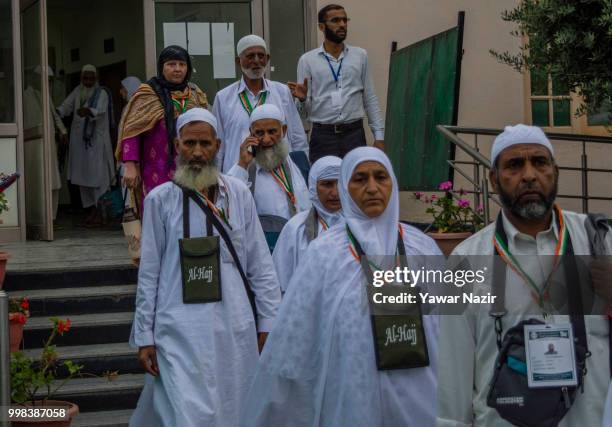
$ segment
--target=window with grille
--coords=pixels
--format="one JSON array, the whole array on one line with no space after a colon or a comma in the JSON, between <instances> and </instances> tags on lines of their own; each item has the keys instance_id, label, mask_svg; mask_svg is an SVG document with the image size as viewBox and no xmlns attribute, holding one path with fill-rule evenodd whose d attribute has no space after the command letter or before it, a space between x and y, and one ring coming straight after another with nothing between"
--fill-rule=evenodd
<instances>
[{"instance_id":1,"label":"window with grille","mask_svg":"<svg viewBox=\"0 0 612 427\"><path fill-rule=\"evenodd\" d=\"M544 72L535 70L530 72L530 92L531 114L532 124L541 127L556 127L571 126L571 98L569 93L564 91L554 78Z\"/></svg>"}]
</instances>

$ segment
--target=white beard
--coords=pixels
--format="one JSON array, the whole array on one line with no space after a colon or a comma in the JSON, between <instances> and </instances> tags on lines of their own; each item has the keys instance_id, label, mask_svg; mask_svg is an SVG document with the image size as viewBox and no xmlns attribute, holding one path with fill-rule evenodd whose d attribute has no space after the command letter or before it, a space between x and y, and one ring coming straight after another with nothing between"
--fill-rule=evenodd
<instances>
[{"instance_id":1,"label":"white beard","mask_svg":"<svg viewBox=\"0 0 612 427\"><path fill-rule=\"evenodd\" d=\"M214 162L210 162L202 166L198 166L186 164L179 154L177 157L177 168L174 174L173 181L179 185L197 191L216 185L219 177L219 171Z\"/></svg>"},{"instance_id":2,"label":"white beard","mask_svg":"<svg viewBox=\"0 0 612 427\"><path fill-rule=\"evenodd\" d=\"M256 154L255 160L260 167L266 170L271 171L281 165L287 157L289 153L289 144L286 137L285 137L272 147L268 149L264 149L258 148Z\"/></svg>"},{"instance_id":3,"label":"white beard","mask_svg":"<svg viewBox=\"0 0 612 427\"><path fill-rule=\"evenodd\" d=\"M264 77L265 73L265 67L261 68L260 71L256 72L252 70L241 66L241 69L244 75L245 75L250 79L260 79Z\"/></svg>"}]
</instances>

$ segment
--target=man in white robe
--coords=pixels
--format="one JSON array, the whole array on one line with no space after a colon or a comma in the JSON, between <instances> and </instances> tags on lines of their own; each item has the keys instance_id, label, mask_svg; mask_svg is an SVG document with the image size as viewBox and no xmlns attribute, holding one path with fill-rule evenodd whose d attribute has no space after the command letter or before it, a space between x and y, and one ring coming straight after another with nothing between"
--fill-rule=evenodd
<instances>
[{"instance_id":1,"label":"man in white robe","mask_svg":"<svg viewBox=\"0 0 612 427\"><path fill-rule=\"evenodd\" d=\"M289 220L281 232L273 252L273 258L282 292L286 292L289 282L305 254L307 248L311 241L334 225L342 221L341 207L337 187L340 170L341 159L334 156L324 156L314 163L309 172L309 187L310 197L313 207L308 211L302 211Z\"/></svg>"},{"instance_id":2,"label":"man in white robe","mask_svg":"<svg viewBox=\"0 0 612 427\"><path fill-rule=\"evenodd\" d=\"M273 265L257 216L253 199L247 187L238 180L219 173L213 161L221 142L216 137L216 118L205 109L193 108L179 117L177 123L177 169L173 180L157 187L145 197L141 255L133 332L131 344L139 349L140 362L149 374L137 408L131 420L131 426L210 426L227 427L236 426L258 358L258 353L274 323L280 299L280 291ZM183 191L175 182L198 192L228 233L254 294L257 323L239 270L224 240L220 238L221 282L222 301L184 304L179 251L179 239L183 238ZM189 200L190 238L206 236L206 216L193 200ZM214 199L205 198L209 189L213 189ZM220 235L215 225L212 235Z\"/></svg>"},{"instance_id":3,"label":"man in white robe","mask_svg":"<svg viewBox=\"0 0 612 427\"><path fill-rule=\"evenodd\" d=\"M85 223L90 224L96 223L96 205L100 197L109 190L115 172L110 134L109 109L109 97L106 90L97 84L97 69L92 65L86 65L82 68L81 77L81 84L76 87L62 103L58 109L62 117L73 115L70 136L67 179L73 184L79 186L81 199L83 208L89 208L89 215Z\"/></svg>"},{"instance_id":4,"label":"man in white robe","mask_svg":"<svg viewBox=\"0 0 612 427\"><path fill-rule=\"evenodd\" d=\"M500 217L506 234L508 251L518 259L524 270L541 289L553 267L541 255L554 255L561 231L558 222L562 216L576 255L590 255L590 247L584 223L587 216L554 207L557 189L558 173L552 146L541 129L531 126L509 126L494 141L491 156L492 168L489 177L495 191L499 193L503 207ZM490 304L473 304L468 306L463 315L441 316L438 404L438 426L449 427L481 426L485 427L511 427L510 423L502 418L496 410L487 405L487 398L498 352L494 320L490 313ZM609 366L608 321L604 315L585 315L586 335L591 356L586 359L587 374L584 379L584 392L578 391L573 405L558 425L564 427L601 425L604 402L610 376ZM534 299L529 286L512 268L506 268L505 303L509 313L502 317L502 336L522 320L532 318L543 320L544 311ZM495 221L459 245L452 254L459 256L484 255L493 257L496 226ZM548 323L569 323L569 316L548 313ZM607 254L612 254L612 237L609 232L605 244Z\"/></svg>"},{"instance_id":5,"label":"man in white robe","mask_svg":"<svg viewBox=\"0 0 612 427\"><path fill-rule=\"evenodd\" d=\"M239 40L236 47L237 53L236 63L242 71L242 76L240 80L226 87L217 93L213 107L213 112L218 121L219 131L219 137L223 142L222 146L218 155L218 165L225 174L238 162L240 154L240 146L249 135L250 122L249 117L255 107L267 103L276 105L284 114L287 126L287 139L292 151L308 151L308 144L303 125L292 96L286 84L266 79L265 73L270 57L266 43L261 37L252 34L244 37Z\"/></svg>"},{"instance_id":6,"label":"man in white robe","mask_svg":"<svg viewBox=\"0 0 612 427\"><path fill-rule=\"evenodd\" d=\"M398 243L403 244L407 255L442 255L433 239L412 227L399 223L399 199L397 182L388 158L381 150L371 147L361 147L349 152L342 162L339 189L345 224L337 224L311 243L289 286L277 319L277 326L272 332L260 359L241 420L241 426L321 426L326 427L431 426L435 423L437 353L437 316L423 315L423 321L430 362L429 366L410 369L378 370L365 286L365 276L359 260L351 254L347 224L369 259L381 256L395 260Z\"/></svg>"}]
</instances>

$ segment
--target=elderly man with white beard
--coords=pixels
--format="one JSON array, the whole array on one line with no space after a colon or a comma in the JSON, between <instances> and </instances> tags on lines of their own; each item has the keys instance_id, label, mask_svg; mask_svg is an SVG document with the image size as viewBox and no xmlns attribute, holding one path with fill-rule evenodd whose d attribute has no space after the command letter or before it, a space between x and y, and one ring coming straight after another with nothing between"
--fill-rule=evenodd
<instances>
[{"instance_id":1,"label":"elderly man with white beard","mask_svg":"<svg viewBox=\"0 0 612 427\"><path fill-rule=\"evenodd\" d=\"M288 87L283 83L269 80L264 77L266 68L270 59L266 43L262 38L256 35L248 35L238 40L236 63L242 71L242 78L238 81L223 89L217 93L213 107L213 112L218 120L219 137L223 142L217 157L217 163L225 174L239 159L240 146L249 135L249 118L254 109L259 105L268 104L276 105L283 113L287 123L287 137L291 151L308 151L308 145L305 132L298 111Z\"/></svg>"},{"instance_id":2,"label":"elderly man with white beard","mask_svg":"<svg viewBox=\"0 0 612 427\"><path fill-rule=\"evenodd\" d=\"M146 196L143 223L142 248L133 332L131 344L139 349L139 360L148 374L146 384L130 424L134 426L235 426L261 350L273 325L280 302L279 285L250 192L242 182L218 172L214 159L221 142L216 136L216 118L205 109L193 108L179 117L177 123L178 138L176 142L177 168L174 179L155 188Z\"/></svg>"},{"instance_id":3,"label":"elderly man with white beard","mask_svg":"<svg viewBox=\"0 0 612 427\"><path fill-rule=\"evenodd\" d=\"M250 116L250 135L243 143L240 148L240 160L227 174L236 177L249 185L271 250L273 249L279 234L285 223L297 213L311 209L310 195L305 181L298 167L289 156L289 144L286 137L287 129L282 112L275 105L265 104L256 108Z\"/></svg>"}]
</instances>

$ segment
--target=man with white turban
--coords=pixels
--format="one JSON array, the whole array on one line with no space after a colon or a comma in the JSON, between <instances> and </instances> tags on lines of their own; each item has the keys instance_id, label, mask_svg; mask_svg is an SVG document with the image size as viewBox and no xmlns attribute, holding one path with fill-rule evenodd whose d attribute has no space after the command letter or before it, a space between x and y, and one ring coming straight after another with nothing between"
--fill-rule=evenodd
<instances>
[{"instance_id":1,"label":"man with white turban","mask_svg":"<svg viewBox=\"0 0 612 427\"><path fill-rule=\"evenodd\" d=\"M236 426L261 348L274 323L281 294L273 265L249 190L242 182L220 173L214 161L221 142L216 136L216 118L203 108L192 108L177 119L176 168L173 181L156 186L145 198L141 254L133 332L130 343L139 349L139 360L148 373L146 384L131 422L131 426Z\"/></svg>"},{"instance_id":2,"label":"man with white turban","mask_svg":"<svg viewBox=\"0 0 612 427\"><path fill-rule=\"evenodd\" d=\"M249 117L254 109L258 106L267 103L275 105L283 112L287 126L287 138L291 151L308 151L308 145L304 128L292 96L287 85L279 82L269 80L264 77L266 69L270 59L266 43L261 37L251 34L240 39L237 44L237 51L236 64L242 71L242 79L228 86L217 93L213 107L213 112L218 119L219 131L219 137L223 142L218 157L218 164L223 172L229 171L239 160L240 146L250 134L249 129L250 124Z\"/></svg>"},{"instance_id":3,"label":"man with white turban","mask_svg":"<svg viewBox=\"0 0 612 427\"><path fill-rule=\"evenodd\" d=\"M489 179L503 204L497 220L463 242L454 250L453 255L464 261L471 255L487 256L484 267L492 271L494 254L500 257L499 278L491 282L498 304L469 304L462 315L441 316L438 404L438 426L471 426L502 427L511 426L489 402L493 401L516 416L527 411L532 421L523 425L557 425L558 421L551 423L550 412L573 403L558 425L563 426L600 426L610 374L609 361L609 330L607 317L602 314L581 316L577 308L575 317L562 313L555 302L561 301L567 307L573 305L567 293L572 287L553 277L556 255L591 255L591 245L587 230L587 216L562 209L555 203L559 172L551 143L539 127L520 125L506 127L492 145ZM521 375L514 373L517 384L515 392L506 398L488 399L497 359L508 331L515 326L524 329L520 322L528 320L555 324L572 324L575 338L585 329L590 356L586 360L586 373L583 391L567 392L567 401L560 397L560 404L546 405L544 401L531 403L530 398L520 391L518 385ZM590 263L592 283L601 308L605 307L605 291L610 289L609 270L604 259ZM510 372L520 372L523 362L508 356L500 366ZM612 255L612 235L608 232L606 238L600 240L602 253ZM567 260L560 269L561 276L568 267ZM505 291L499 289L505 278ZM527 382L525 369L522 381Z\"/></svg>"},{"instance_id":4,"label":"man with white turban","mask_svg":"<svg viewBox=\"0 0 612 427\"><path fill-rule=\"evenodd\" d=\"M287 287L299 264L303 259L306 250L311 241L334 225L343 222L340 201L337 188L337 183L340 173L341 158L333 156L324 156L315 162L309 172L309 185L310 199L313 205L309 211L302 211L289 220L281 232L273 252L273 258L280 284L282 293L287 292Z\"/></svg>"},{"instance_id":5,"label":"man with white turban","mask_svg":"<svg viewBox=\"0 0 612 427\"><path fill-rule=\"evenodd\" d=\"M418 336L427 340L429 363L408 369L382 370L378 368L366 287L367 274L362 265L380 259L399 261L397 253L413 256L442 254L433 240L413 227L399 223L399 199L397 182L389 159L381 150L371 147L361 147L352 151L343 159L338 187L346 225L331 228L311 243L289 286L277 319L278 327L273 330L262 354L241 420L241 426L319 426L323 427L388 426L433 426L435 419L437 348L437 317L430 315L421 316L424 332ZM355 252L358 243L361 251ZM406 355L404 347L401 354Z\"/></svg>"},{"instance_id":6,"label":"man with white turban","mask_svg":"<svg viewBox=\"0 0 612 427\"><path fill-rule=\"evenodd\" d=\"M84 225L98 225L100 221L96 207L99 198L109 189L115 173L110 133L110 124L113 119L112 114L112 101L108 89L98 85L96 68L90 64L83 66L81 74L81 82L62 103L58 109L62 117L73 115L70 136L67 178L73 185L79 186L81 199L83 208L89 209L89 214Z\"/></svg>"},{"instance_id":7,"label":"man with white turban","mask_svg":"<svg viewBox=\"0 0 612 427\"><path fill-rule=\"evenodd\" d=\"M250 117L250 135L240 147L240 160L229 170L228 175L236 177L249 185L257 207L258 216L275 220L274 227L267 227L265 220L263 225L271 250L273 248L280 231L277 226L281 227L292 217L297 213L311 208L310 194L300 170L289 155L289 145L286 137L287 129L282 112L274 104L263 104L254 109Z\"/></svg>"}]
</instances>

